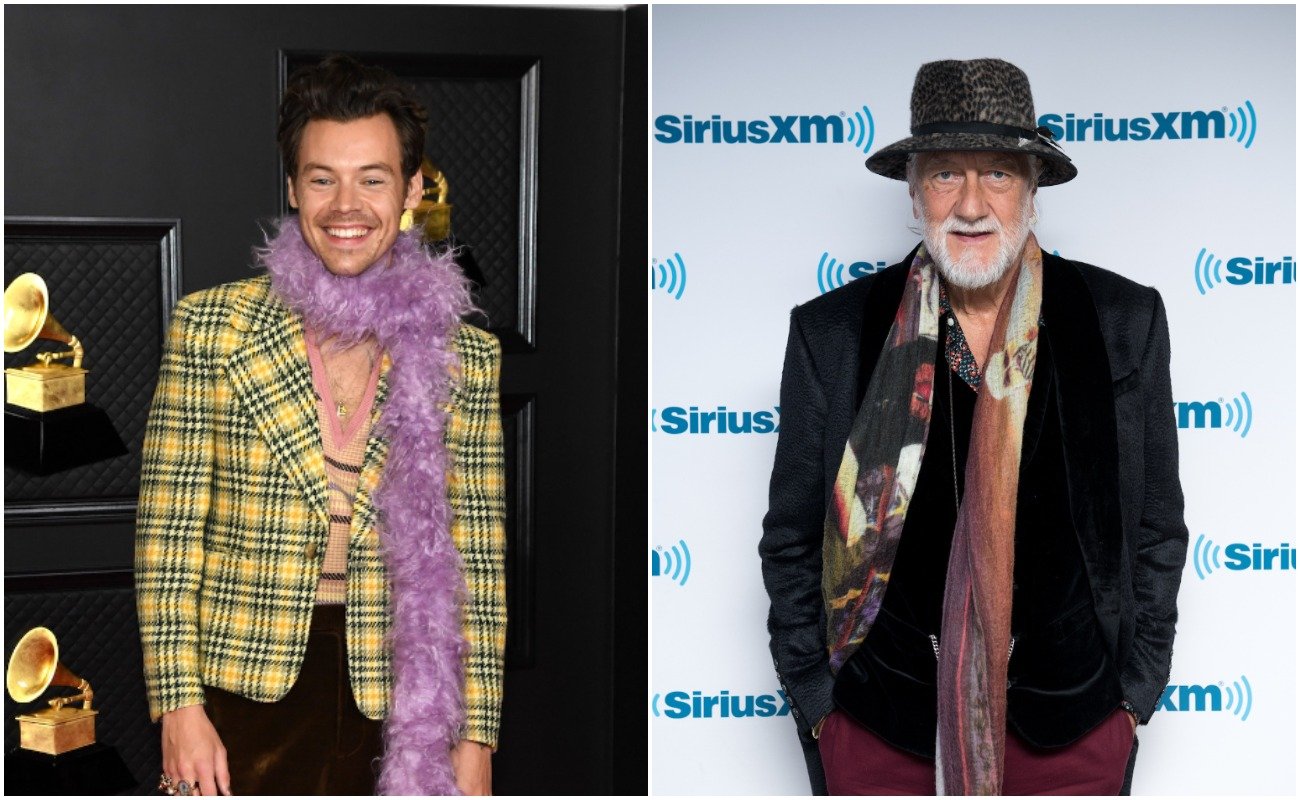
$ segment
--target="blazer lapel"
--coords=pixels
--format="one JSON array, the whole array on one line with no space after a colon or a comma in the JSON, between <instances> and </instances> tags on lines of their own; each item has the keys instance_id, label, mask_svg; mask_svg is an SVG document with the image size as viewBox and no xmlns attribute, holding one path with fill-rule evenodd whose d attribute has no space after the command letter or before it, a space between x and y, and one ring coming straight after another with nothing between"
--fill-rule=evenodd
<instances>
[{"instance_id":1,"label":"blazer lapel","mask_svg":"<svg viewBox=\"0 0 1300 800\"><path fill-rule=\"evenodd\" d=\"M241 406L253 421L283 471L301 491L309 506L324 524L328 525L328 498L323 446L301 318L291 312L271 294L268 280L262 293L244 298L231 315L230 323L242 336L242 340L232 351L227 363L229 380Z\"/></svg>"},{"instance_id":2,"label":"blazer lapel","mask_svg":"<svg viewBox=\"0 0 1300 800\"><path fill-rule=\"evenodd\" d=\"M1096 613L1115 658L1114 643L1118 641L1120 556L1123 538L1118 486L1119 460L1111 370L1099 319L1086 283L1070 262L1044 253L1043 327L1053 355L1061 438L1065 457L1070 509L1092 591Z\"/></svg>"},{"instance_id":3,"label":"blazer lapel","mask_svg":"<svg viewBox=\"0 0 1300 800\"><path fill-rule=\"evenodd\" d=\"M377 508L374 501L374 492L378 485L388 453L388 442L380 433L379 420L388 392L388 375L391 365L391 360L386 351L382 357L379 377L371 410L370 431L354 502L350 537L354 540L367 534L375 528L377 523Z\"/></svg>"}]
</instances>

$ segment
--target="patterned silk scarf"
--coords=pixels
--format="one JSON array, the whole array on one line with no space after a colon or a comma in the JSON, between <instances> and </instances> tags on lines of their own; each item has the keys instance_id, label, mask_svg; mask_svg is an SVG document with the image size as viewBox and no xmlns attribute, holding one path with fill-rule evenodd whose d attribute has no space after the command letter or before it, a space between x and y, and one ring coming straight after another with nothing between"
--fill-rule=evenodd
<instances>
[{"instance_id":1,"label":"patterned silk scarf","mask_svg":"<svg viewBox=\"0 0 1300 800\"><path fill-rule=\"evenodd\" d=\"M937 789L950 794L996 794L1001 791L1005 734L1007 652L1009 645L1015 517L1022 433L1035 361L1042 285L1041 252L1032 233L1026 243L1023 260L998 313L974 414L965 483L946 578L938 673ZM823 531L823 595L828 621L827 641L832 671L837 673L866 638L883 600L923 455L931 413L938 330L939 289L932 261L922 246L910 266L902 300L849 434Z\"/></svg>"}]
</instances>

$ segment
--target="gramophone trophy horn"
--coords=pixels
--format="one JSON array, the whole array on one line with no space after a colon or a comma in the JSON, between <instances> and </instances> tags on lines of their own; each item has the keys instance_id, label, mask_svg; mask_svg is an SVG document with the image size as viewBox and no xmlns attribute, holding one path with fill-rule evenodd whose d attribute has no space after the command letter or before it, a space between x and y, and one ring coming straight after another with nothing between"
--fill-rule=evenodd
<instances>
[{"instance_id":1,"label":"gramophone trophy horn","mask_svg":"<svg viewBox=\"0 0 1300 800\"><path fill-rule=\"evenodd\" d=\"M6 688L16 702L27 703L36 700L51 686L69 686L78 690L78 694L53 698L48 701L49 708L18 716L21 748L53 755L57 755L95 743L94 719L98 712L92 709L93 692L88 682L74 674L60 662L57 640L49 628L37 627L27 632L18 643L10 657L6 673ZM73 702L82 702L81 708L68 707Z\"/></svg>"},{"instance_id":2,"label":"gramophone trophy horn","mask_svg":"<svg viewBox=\"0 0 1300 800\"><path fill-rule=\"evenodd\" d=\"M4 348L7 353L20 352L38 339L48 339L64 343L71 349L58 353L40 353L37 357L38 362L18 369L5 369L7 403L38 412L51 411L85 403L85 369L81 368L84 350L80 341L57 321L49 312L49 292L44 280L36 273L26 273L17 277L4 292ZM71 366L56 362L70 358Z\"/></svg>"}]
</instances>

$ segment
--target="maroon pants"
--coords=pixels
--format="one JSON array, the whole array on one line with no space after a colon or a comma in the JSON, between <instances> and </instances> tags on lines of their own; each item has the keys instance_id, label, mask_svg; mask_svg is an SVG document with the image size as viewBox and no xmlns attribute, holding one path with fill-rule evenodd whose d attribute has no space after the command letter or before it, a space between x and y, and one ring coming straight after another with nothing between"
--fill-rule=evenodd
<instances>
[{"instance_id":1,"label":"maroon pants","mask_svg":"<svg viewBox=\"0 0 1300 800\"><path fill-rule=\"evenodd\" d=\"M1071 745L1049 749L1032 747L1012 731L1007 733L1003 795L1117 795L1122 787L1133 740L1130 718L1124 710L1118 710ZM830 795L935 795L935 761L893 747L837 708L824 723L818 743Z\"/></svg>"}]
</instances>

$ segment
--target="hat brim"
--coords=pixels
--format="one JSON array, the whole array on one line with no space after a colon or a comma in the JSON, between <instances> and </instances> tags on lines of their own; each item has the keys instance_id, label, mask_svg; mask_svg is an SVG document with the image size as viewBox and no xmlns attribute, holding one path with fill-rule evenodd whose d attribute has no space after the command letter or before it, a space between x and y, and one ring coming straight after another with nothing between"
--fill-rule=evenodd
<instances>
[{"instance_id":1,"label":"hat brim","mask_svg":"<svg viewBox=\"0 0 1300 800\"><path fill-rule=\"evenodd\" d=\"M1034 155L1043 160L1043 171L1038 180L1038 186L1051 186L1067 182L1077 176L1077 170L1067 156L1055 149L1036 140L1024 140L991 134L959 133L933 133L903 139L875 152L866 161L867 168L879 175L897 180L906 180L906 162L910 153L953 151L991 151Z\"/></svg>"}]
</instances>

